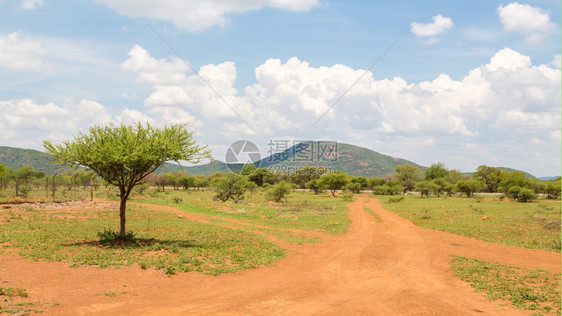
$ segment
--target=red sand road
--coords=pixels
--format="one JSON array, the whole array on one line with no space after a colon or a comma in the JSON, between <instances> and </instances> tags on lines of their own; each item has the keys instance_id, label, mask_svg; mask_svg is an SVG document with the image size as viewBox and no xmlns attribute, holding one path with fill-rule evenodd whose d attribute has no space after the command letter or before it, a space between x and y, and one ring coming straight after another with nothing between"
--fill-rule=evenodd
<instances>
[{"instance_id":1,"label":"red sand road","mask_svg":"<svg viewBox=\"0 0 562 316\"><path fill-rule=\"evenodd\" d=\"M42 309L48 314L59 315L346 315L515 315L528 313L486 299L482 293L477 293L466 283L453 276L449 265L452 254L528 268L541 268L553 272L560 272L560 253L500 245L419 227L382 208L378 200L371 197L360 197L348 207L353 226L347 233L340 235L322 235L323 242L289 247L287 257L270 266L217 276L207 276L194 273L181 273L168 277L155 270L142 270L136 267L105 269L89 266L69 268L69 263L38 262L10 256L0 256L1 277L9 286L25 288L30 293L30 299L44 304L57 302L56 306L43 305ZM372 209L383 221L378 222L364 210L364 204ZM114 297L99 295L107 292L119 293Z\"/></svg>"}]
</instances>

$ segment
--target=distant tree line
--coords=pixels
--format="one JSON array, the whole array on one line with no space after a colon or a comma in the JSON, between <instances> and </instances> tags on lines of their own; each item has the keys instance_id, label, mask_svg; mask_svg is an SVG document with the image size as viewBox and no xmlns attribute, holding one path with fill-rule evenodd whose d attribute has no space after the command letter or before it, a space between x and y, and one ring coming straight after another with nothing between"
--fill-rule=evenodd
<instances>
[{"instance_id":1,"label":"distant tree line","mask_svg":"<svg viewBox=\"0 0 562 316\"><path fill-rule=\"evenodd\" d=\"M472 197L477 193L502 193L501 198L509 198L516 201L525 202L536 199L539 193L550 199L559 199L561 191L560 178L548 181L531 178L527 178L524 173L519 171L509 172L496 168L482 165L471 175L464 174L457 170L450 170L442 163L435 163L423 171L415 165L405 164L396 166L394 173L386 177L375 177L351 176L339 171L326 173L319 172L319 167L307 166L296 170L293 174L276 173L264 168L255 168L250 167L240 175L217 173L209 177L211 185L217 193L216 198L223 201L231 199L236 202L242 200L246 191L261 188L269 189L268 199L278 201L284 199L284 194L275 194L271 192L289 192L288 187L295 189L307 189L317 194L327 191L334 197L338 191L357 193L364 191L370 191L378 195L388 195L403 194L409 191L417 191L422 197L437 196L461 196ZM284 189L280 190L279 183Z\"/></svg>"},{"instance_id":2,"label":"distant tree line","mask_svg":"<svg viewBox=\"0 0 562 316\"><path fill-rule=\"evenodd\" d=\"M241 201L246 193L252 193L257 189L262 188L267 191L266 199L278 202L285 200L290 191L296 189L309 190L316 194L327 192L334 197L339 190L354 193L370 191L378 195L391 195L402 194L409 191L417 191L422 197L437 196L461 196L472 197L477 193L502 193L501 197L523 202L534 200L540 194L549 199L559 199L561 194L560 178L553 180L541 180L533 178L527 178L523 172L516 171L510 172L484 165L479 166L472 175L462 174L459 170L447 169L443 163L435 163L423 171L415 165L407 164L396 166L394 173L386 177L373 177L351 176L341 172L325 172L326 169L312 166L305 166L290 174L275 172L265 168L260 168L250 165L242 170L241 174L217 172L209 176L192 174L181 172L170 172L162 174L150 173L136 188L136 193L141 194L152 188L153 191L177 190L205 190L211 188L216 192L215 199L223 201L231 200L237 202ZM85 169L67 170L53 174L47 174L37 171L31 165L12 170L0 163L0 197L10 195L26 198L31 190L43 190L46 197L57 198L57 190L62 191L59 195L76 198L75 192L78 187L86 188L91 187L96 191L98 187L110 185L94 173Z\"/></svg>"},{"instance_id":3,"label":"distant tree line","mask_svg":"<svg viewBox=\"0 0 562 316\"><path fill-rule=\"evenodd\" d=\"M103 184L101 180L92 172L85 169L77 169L73 170L69 169L51 174L47 174L37 170L32 166L25 166L15 169L11 169L0 163L0 197L12 196L27 199L31 191L41 191L45 192L39 196L56 199L58 189L62 190L61 195L71 198L76 198L76 190L80 187L89 187L96 188Z\"/></svg>"}]
</instances>

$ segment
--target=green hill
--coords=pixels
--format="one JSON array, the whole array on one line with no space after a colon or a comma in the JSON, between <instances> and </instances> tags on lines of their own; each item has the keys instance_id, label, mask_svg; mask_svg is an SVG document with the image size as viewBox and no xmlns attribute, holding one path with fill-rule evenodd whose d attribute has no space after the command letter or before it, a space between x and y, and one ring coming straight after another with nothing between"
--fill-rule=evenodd
<instances>
[{"instance_id":1,"label":"green hill","mask_svg":"<svg viewBox=\"0 0 562 316\"><path fill-rule=\"evenodd\" d=\"M43 152L35 150L0 146L0 164L3 164L13 170L28 165L33 166L37 170L49 174L51 174L58 169L58 165L51 163L49 155Z\"/></svg>"},{"instance_id":2,"label":"green hill","mask_svg":"<svg viewBox=\"0 0 562 316\"><path fill-rule=\"evenodd\" d=\"M290 171L307 165L326 168L330 170L336 170L341 171L353 176L378 177L384 177L393 173L396 166L403 164L414 164L424 171L424 167L410 161L381 154L369 149L353 145L342 143L313 141L299 144L292 147L280 153L277 153L261 160L257 165L276 171Z\"/></svg>"},{"instance_id":3,"label":"green hill","mask_svg":"<svg viewBox=\"0 0 562 316\"><path fill-rule=\"evenodd\" d=\"M413 164L423 170L426 168L410 161L381 154L369 149L344 143L318 142L314 141L298 144L282 152L274 154L259 161L255 165L262 168L268 168L273 171L290 172L307 165L321 167L331 170L338 170L354 176L377 177L384 177L393 173L396 166L403 164ZM29 164L44 173L51 174L56 170L60 170L57 165L50 162L48 154L35 150L0 146L0 163L11 169L16 169ZM236 171L241 169L242 165L228 165L221 161L215 160L209 163L193 166L180 166L175 163L167 163L157 170L158 174L181 171L195 175L196 174L209 175L215 172L223 172L228 173L231 169ZM511 168L500 167L503 171L519 171ZM534 178L532 174L524 173L527 177ZM472 175L472 171L466 174Z\"/></svg>"}]
</instances>

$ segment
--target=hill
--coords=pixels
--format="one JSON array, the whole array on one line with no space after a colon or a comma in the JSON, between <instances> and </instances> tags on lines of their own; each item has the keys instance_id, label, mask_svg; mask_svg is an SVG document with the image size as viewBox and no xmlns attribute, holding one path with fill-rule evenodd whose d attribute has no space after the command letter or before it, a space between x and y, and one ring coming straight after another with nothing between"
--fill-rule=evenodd
<instances>
[{"instance_id":1,"label":"hill","mask_svg":"<svg viewBox=\"0 0 562 316\"><path fill-rule=\"evenodd\" d=\"M404 159L388 156L363 147L343 143L321 142L316 141L301 143L285 150L269 156L255 163L256 167L268 168L273 171L290 172L307 165L321 167L331 170L338 170L354 176L377 177L384 177L393 173L396 166L403 164L414 164L424 171L425 167ZM50 156L43 152L35 150L0 146L0 163L11 169L16 169L29 164L41 172L52 174L56 170L60 170L59 166L50 162ZM230 165L218 160L205 164L192 166L180 166L175 163L166 163L157 170L158 174L181 171L192 174L210 175L215 172L227 172L240 170L242 165ZM511 168L500 167L503 171L519 171ZM524 172L527 178L536 178L531 174ZM466 174L472 175L472 171Z\"/></svg>"},{"instance_id":2,"label":"hill","mask_svg":"<svg viewBox=\"0 0 562 316\"><path fill-rule=\"evenodd\" d=\"M307 165L325 168L329 170L336 170L341 171L353 176L378 177L384 177L393 173L396 166L403 164L410 164L415 165L424 171L425 167L404 159L384 155L369 149L344 143L313 141L298 144L282 152L274 154L261 160L257 165L261 167L269 168L274 171L289 171L297 169Z\"/></svg>"},{"instance_id":3,"label":"hill","mask_svg":"<svg viewBox=\"0 0 562 316\"><path fill-rule=\"evenodd\" d=\"M0 164L3 164L11 169L16 169L28 165L33 166L37 170L51 175L55 170L60 169L57 165L50 162L51 156L43 152L35 150L0 146Z\"/></svg>"}]
</instances>

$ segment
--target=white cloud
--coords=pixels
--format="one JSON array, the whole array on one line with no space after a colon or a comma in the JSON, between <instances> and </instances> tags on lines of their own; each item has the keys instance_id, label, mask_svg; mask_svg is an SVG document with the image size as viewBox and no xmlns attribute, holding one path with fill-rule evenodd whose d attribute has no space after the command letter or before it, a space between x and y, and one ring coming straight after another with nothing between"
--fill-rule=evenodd
<instances>
[{"instance_id":1,"label":"white cloud","mask_svg":"<svg viewBox=\"0 0 562 316\"><path fill-rule=\"evenodd\" d=\"M501 5L498 7L497 11L505 30L515 32L526 35L526 41L532 44L536 44L542 41L545 37L545 33L556 27L550 20L550 13L538 7L533 7L527 4L521 4L514 2L505 6Z\"/></svg>"},{"instance_id":2,"label":"white cloud","mask_svg":"<svg viewBox=\"0 0 562 316\"><path fill-rule=\"evenodd\" d=\"M561 67L561 54L558 54L554 56L553 61L549 64L556 68L560 69Z\"/></svg>"},{"instance_id":3,"label":"white cloud","mask_svg":"<svg viewBox=\"0 0 562 316\"><path fill-rule=\"evenodd\" d=\"M46 68L41 59L41 56L46 53L46 50L42 47L41 42L33 39L26 38L22 38L19 32L15 32L2 36L0 34L0 66L12 70L18 70L39 71Z\"/></svg>"},{"instance_id":4,"label":"white cloud","mask_svg":"<svg viewBox=\"0 0 562 316\"><path fill-rule=\"evenodd\" d=\"M115 118L121 123L127 124L131 124L135 122L141 122L145 123L146 122L151 124L155 124L155 123L154 119L141 112L138 111L125 108L120 115Z\"/></svg>"},{"instance_id":5,"label":"white cloud","mask_svg":"<svg viewBox=\"0 0 562 316\"><path fill-rule=\"evenodd\" d=\"M43 0L22 0L21 3L21 8L24 9L35 9L43 6Z\"/></svg>"},{"instance_id":6,"label":"white cloud","mask_svg":"<svg viewBox=\"0 0 562 316\"><path fill-rule=\"evenodd\" d=\"M41 141L47 139L56 141L60 141L74 134L79 130L85 131L89 126L97 124L105 124L111 121L111 117L102 105L96 102L89 100L83 100L76 102L72 100L67 100L63 105L57 105L53 103L39 104L32 100L28 99L20 99L18 100L12 100L0 101L0 142L9 146L13 146L25 148L41 148Z\"/></svg>"},{"instance_id":7,"label":"white cloud","mask_svg":"<svg viewBox=\"0 0 562 316\"><path fill-rule=\"evenodd\" d=\"M313 67L297 58L291 58L284 63L277 59L270 59L255 69L256 83L245 88L241 95L235 88L236 64L229 62L201 67L200 73L211 85L253 128L248 128L241 119L195 76L173 70L174 80L159 71L174 64L174 57L157 60L144 50L142 60L146 63L130 69L137 72L138 78L152 78L153 92L145 101L149 114L169 120L182 117L186 120L202 117L210 120L217 130L242 137L256 134L260 136L303 133L309 137L309 127L325 114L311 132L322 131L322 135L335 135L352 138L356 135L386 135L385 137L412 137L426 135L422 142L431 139L437 143L439 137L461 137L473 139L483 137L482 141L487 142L486 135L492 134L495 141L512 139L512 130L520 126L537 138L550 133L560 121L560 70L545 65L533 66L530 58L506 47L497 52L488 63L472 70L461 80L455 80L443 73L433 80L410 84L400 77L377 80L369 73L360 81L329 111L331 106L345 93L364 72L344 65L336 65L329 67ZM135 58L133 54L123 65L127 65Z\"/></svg>"},{"instance_id":8,"label":"white cloud","mask_svg":"<svg viewBox=\"0 0 562 316\"><path fill-rule=\"evenodd\" d=\"M444 17L440 14L433 17L433 23L421 23L413 22L411 25L411 29L413 33L417 36L435 36L446 32L452 28L454 24L453 23L451 18Z\"/></svg>"},{"instance_id":9,"label":"white cloud","mask_svg":"<svg viewBox=\"0 0 562 316\"><path fill-rule=\"evenodd\" d=\"M136 18L144 17L145 18L168 20L172 21L176 27L193 31L201 31L217 25L224 25L228 22L225 16L232 13L237 13L260 9L264 7L271 7L285 10L296 11L307 11L320 4L319 0L247 0L235 1L213 0L208 1L188 0L184 1L168 0L162 0L158 1L152 0L96 0L115 10L120 14Z\"/></svg>"}]
</instances>

